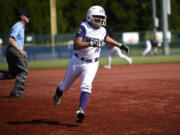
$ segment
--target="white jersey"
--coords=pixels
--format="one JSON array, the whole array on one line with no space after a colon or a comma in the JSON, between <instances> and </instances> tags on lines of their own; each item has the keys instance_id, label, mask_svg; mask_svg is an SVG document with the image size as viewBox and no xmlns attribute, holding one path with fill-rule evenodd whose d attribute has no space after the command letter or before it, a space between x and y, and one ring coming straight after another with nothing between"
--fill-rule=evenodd
<instances>
[{"instance_id":1,"label":"white jersey","mask_svg":"<svg viewBox=\"0 0 180 135\"><path fill-rule=\"evenodd\" d=\"M87 42L99 39L101 42L105 42L104 41L106 34L106 29L103 27L98 28L100 29L95 29L89 25L89 24L86 20L84 23L83 21L79 28L77 34L76 32L76 37L80 37L79 36L83 37L83 41ZM100 56L100 54L101 48L95 47L87 47L87 48L79 50L75 50L74 52L78 54L81 57L85 57L83 58L90 59L99 58Z\"/></svg>"}]
</instances>

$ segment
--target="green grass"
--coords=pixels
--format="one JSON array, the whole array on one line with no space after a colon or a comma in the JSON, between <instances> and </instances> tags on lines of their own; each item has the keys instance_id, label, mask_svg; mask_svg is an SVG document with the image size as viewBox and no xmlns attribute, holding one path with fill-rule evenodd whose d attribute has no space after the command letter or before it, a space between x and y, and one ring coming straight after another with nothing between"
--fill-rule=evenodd
<instances>
[{"instance_id":1,"label":"green grass","mask_svg":"<svg viewBox=\"0 0 180 135\"><path fill-rule=\"evenodd\" d=\"M131 57L133 60L133 64L146 64L161 63L167 63L180 62L180 56L178 55L174 55L170 56L147 56L143 57L141 56L137 56ZM112 65L126 65L129 63L123 59L116 57L112 59ZM100 65L102 65L106 64L107 60L105 59L101 59L100 61Z\"/></svg>"},{"instance_id":2,"label":"green grass","mask_svg":"<svg viewBox=\"0 0 180 135\"><path fill-rule=\"evenodd\" d=\"M169 56L146 56L144 57L140 56L132 57L133 61L133 64L144 64L161 63L167 63L180 62L180 55L173 55ZM39 69L56 68L65 68L67 65L69 61L69 59L57 59L59 60L43 61L34 61L28 62L28 65L29 69ZM112 65L127 65L128 63L128 62L121 58L116 57L112 59ZM8 67L7 63L0 63L0 70L7 70L8 68ZM100 66L102 66L106 64L107 63L107 59L105 58L101 58L100 61Z\"/></svg>"}]
</instances>

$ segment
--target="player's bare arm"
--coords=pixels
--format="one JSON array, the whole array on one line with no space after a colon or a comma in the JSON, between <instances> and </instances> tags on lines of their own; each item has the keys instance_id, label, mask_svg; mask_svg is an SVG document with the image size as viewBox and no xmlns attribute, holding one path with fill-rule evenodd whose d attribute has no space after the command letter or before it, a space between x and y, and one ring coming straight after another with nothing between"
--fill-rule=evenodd
<instances>
[{"instance_id":1,"label":"player's bare arm","mask_svg":"<svg viewBox=\"0 0 180 135\"><path fill-rule=\"evenodd\" d=\"M25 57L27 57L27 55L26 51L25 51L18 47L18 46L14 40L13 36L12 38L11 36L8 41L11 46L12 46L20 52L22 56L23 55Z\"/></svg>"},{"instance_id":2,"label":"player's bare arm","mask_svg":"<svg viewBox=\"0 0 180 135\"><path fill-rule=\"evenodd\" d=\"M105 43L109 45L114 46L120 47L121 44L116 41L110 37L108 36L107 35L104 41Z\"/></svg>"},{"instance_id":3,"label":"player's bare arm","mask_svg":"<svg viewBox=\"0 0 180 135\"><path fill-rule=\"evenodd\" d=\"M74 50L80 50L85 48L90 47L90 42L83 42L83 38L81 37L76 37L74 40L74 45L73 46Z\"/></svg>"},{"instance_id":4,"label":"player's bare arm","mask_svg":"<svg viewBox=\"0 0 180 135\"><path fill-rule=\"evenodd\" d=\"M123 44L121 44L116 41L110 37L108 36L107 35L104 41L105 43L110 45L119 47L120 49L125 51L127 54L129 50L129 47Z\"/></svg>"}]
</instances>

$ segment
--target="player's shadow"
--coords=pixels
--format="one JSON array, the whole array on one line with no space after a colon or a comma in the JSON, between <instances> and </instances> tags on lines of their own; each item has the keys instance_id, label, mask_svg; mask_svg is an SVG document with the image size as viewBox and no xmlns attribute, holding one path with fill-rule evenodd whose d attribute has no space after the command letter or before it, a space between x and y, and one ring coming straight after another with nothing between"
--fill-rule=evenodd
<instances>
[{"instance_id":1,"label":"player's shadow","mask_svg":"<svg viewBox=\"0 0 180 135\"><path fill-rule=\"evenodd\" d=\"M41 124L56 125L68 127L79 127L79 125L72 124L60 123L61 122L47 120L39 119L39 120L25 121L21 121L7 122L9 124L17 125L32 124Z\"/></svg>"},{"instance_id":2,"label":"player's shadow","mask_svg":"<svg viewBox=\"0 0 180 135\"><path fill-rule=\"evenodd\" d=\"M1 98L7 99L8 98L12 98L9 96L2 96Z\"/></svg>"}]
</instances>

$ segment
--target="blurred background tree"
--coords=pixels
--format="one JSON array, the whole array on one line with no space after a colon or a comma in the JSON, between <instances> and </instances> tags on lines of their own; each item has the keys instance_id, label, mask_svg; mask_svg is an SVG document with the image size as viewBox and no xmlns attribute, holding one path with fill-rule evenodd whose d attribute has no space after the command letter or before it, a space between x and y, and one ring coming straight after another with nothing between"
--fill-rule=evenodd
<instances>
[{"instance_id":1,"label":"blurred background tree","mask_svg":"<svg viewBox=\"0 0 180 135\"><path fill-rule=\"evenodd\" d=\"M57 17L57 21L58 33L62 33L75 32L82 20L86 19L86 14L89 7L93 5L98 5L102 6L105 10L107 15L107 26L113 30L117 32L128 31L152 31L153 27L152 16L152 0L84 0L75 0L77 1L71 0L56 0ZM49 0L0 0L0 10L1 8L0 17L1 15L0 22L0 34L7 34L11 26L15 23L16 19L16 13L18 9L25 9L30 12L31 18L30 23L28 27L26 27L26 32L30 34L50 34L50 11ZM180 30L180 0L171 0L171 15L169 15L169 30ZM160 15L161 9L159 0L157 0L157 16L159 17L160 25L158 29L161 29L161 22Z\"/></svg>"}]
</instances>

